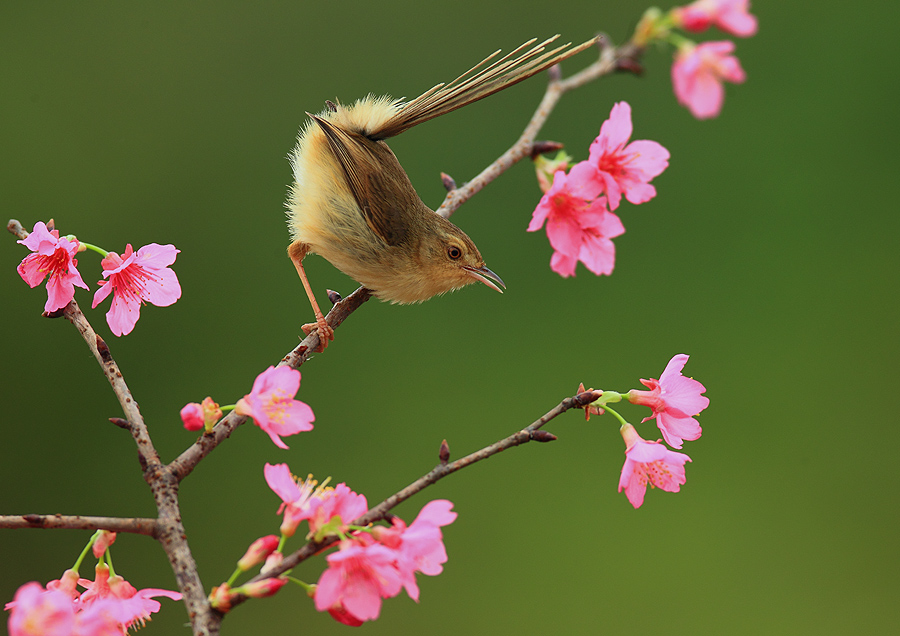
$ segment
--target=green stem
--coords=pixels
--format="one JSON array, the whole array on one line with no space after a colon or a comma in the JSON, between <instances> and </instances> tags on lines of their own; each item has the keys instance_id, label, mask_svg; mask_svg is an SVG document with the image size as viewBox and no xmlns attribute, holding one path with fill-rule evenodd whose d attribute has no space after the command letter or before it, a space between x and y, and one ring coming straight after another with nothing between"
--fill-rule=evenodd
<instances>
[{"instance_id":1,"label":"green stem","mask_svg":"<svg viewBox=\"0 0 900 636\"><path fill-rule=\"evenodd\" d=\"M314 586L306 583L292 576L287 576L288 580L293 582L304 588L308 595L312 594L315 588Z\"/></svg>"},{"instance_id":2,"label":"green stem","mask_svg":"<svg viewBox=\"0 0 900 636\"><path fill-rule=\"evenodd\" d=\"M78 242L86 248L96 252L100 254L103 258L107 258L109 253L101 248L92 244L81 241Z\"/></svg>"},{"instance_id":3,"label":"green stem","mask_svg":"<svg viewBox=\"0 0 900 636\"><path fill-rule=\"evenodd\" d=\"M241 572L241 568L237 568L225 584L229 586L231 588L233 584Z\"/></svg>"},{"instance_id":4,"label":"green stem","mask_svg":"<svg viewBox=\"0 0 900 636\"><path fill-rule=\"evenodd\" d=\"M98 529L92 536L86 545L77 559L72 569L76 572L78 572L81 565L88 552L91 548L97 537L100 531Z\"/></svg>"},{"instance_id":5,"label":"green stem","mask_svg":"<svg viewBox=\"0 0 900 636\"><path fill-rule=\"evenodd\" d=\"M628 425L628 422L619 414L614 410L605 405L599 405L599 407L606 411L610 413L619 420L622 426Z\"/></svg>"}]
</instances>

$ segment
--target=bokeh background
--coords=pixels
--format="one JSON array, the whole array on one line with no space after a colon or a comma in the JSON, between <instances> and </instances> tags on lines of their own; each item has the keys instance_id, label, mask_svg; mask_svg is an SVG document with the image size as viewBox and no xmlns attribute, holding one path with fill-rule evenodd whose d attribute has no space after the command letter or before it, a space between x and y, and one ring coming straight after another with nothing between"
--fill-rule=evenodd
<instances>
[{"instance_id":1,"label":"bokeh background","mask_svg":"<svg viewBox=\"0 0 900 636\"><path fill-rule=\"evenodd\" d=\"M623 202L615 273L599 279L583 269L566 281L550 271L546 234L524 232L540 195L530 165L518 165L454 215L510 289L503 297L479 285L411 308L370 301L338 330L335 344L304 366L300 396L316 410L316 431L289 439L290 451L279 451L259 429L245 425L203 463L182 486L184 522L207 589L226 578L249 542L277 530L277 498L264 485L262 464L286 461L299 474L331 475L377 502L432 468L444 437L457 458L528 424L584 384L623 391L659 374L674 353L691 354L686 372L704 383L712 404L700 419L705 435L684 449L693 458L681 494L651 491L638 511L616 489L624 449L613 420L570 413L549 425L559 442L518 448L448 478L397 510L409 523L429 498L450 498L461 516L444 533L450 559L441 577L420 577L421 603L402 596L385 602L380 619L361 628L370 634L553 633L894 634L900 615L896 394L898 345L897 6L887 2L825 3L754 3L761 31L737 47L749 80L729 88L721 117L700 123L674 101L669 77L670 49L649 51L644 76L609 77L565 97L540 136L560 141L580 160L616 100L632 104L636 138L656 139L672 152L670 168L655 180L659 196L639 208ZM211 395L228 404L248 391L255 375L290 351L311 311L285 251L283 203L290 172L286 156L306 115L330 99L352 100L369 92L409 97L462 71L491 50L552 33L580 42L602 29L619 43L627 38L646 5L640 2L290 2L4 3L0 11L0 208L26 225L53 217L61 230L115 251L152 242L176 244L183 298L171 308L146 307L133 334L115 339L83 290L76 297L120 363L166 461L195 440L177 418L181 405ZM26 252L11 236L1 243L3 400L0 511L148 516L154 512L129 436L106 421L121 413L92 356L68 322L40 319L46 293L26 287L14 270ZM515 140L542 95L544 79L537 79L405 134L391 143L424 200L435 207L442 199L441 170L465 182ZM54 579L75 560L89 532L8 530L0 532L0 600L9 600L22 582ZM293 632L348 633L295 589L240 607L224 623L224 634ZM121 536L114 549L115 567L138 587L175 587L161 548L144 537ZM356 285L320 258L310 257L307 269L322 302L326 286L348 294ZM143 634L186 634L184 606L166 601ZM84 254L79 265L91 285L100 277L99 257ZM307 581L317 580L323 561L313 559L294 572ZM621 413L637 424L647 410L623 405ZM587 54L563 65L568 74L589 61Z\"/></svg>"}]
</instances>

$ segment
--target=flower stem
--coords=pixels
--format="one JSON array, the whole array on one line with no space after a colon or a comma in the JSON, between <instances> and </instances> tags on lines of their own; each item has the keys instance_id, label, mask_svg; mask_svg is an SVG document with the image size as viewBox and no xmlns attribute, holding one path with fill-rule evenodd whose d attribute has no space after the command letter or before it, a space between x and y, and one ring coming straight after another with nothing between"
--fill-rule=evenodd
<instances>
[{"instance_id":1,"label":"flower stem","mask_svg":"<svg viewBox=\"0 0 900 636\"><path fill-rule=\"evenodd\" d=\"M619 414L614 410L610 408L606 405L601 405L598 407L610 413L616 418L620 421L621 425L624 426L628 425L628 422Z\"/></svg>"},{"instance_id":2,"label":"flower stem","mask_svg":"<svg viewBox=\"0 0 900 636\"><path fill-rule=\"evenodd\" d=\"M81 241L78 241L87 248L100 254L104 258L108 257L109 252L99 247L92 244Z\"/></svg>"}]
</instances>

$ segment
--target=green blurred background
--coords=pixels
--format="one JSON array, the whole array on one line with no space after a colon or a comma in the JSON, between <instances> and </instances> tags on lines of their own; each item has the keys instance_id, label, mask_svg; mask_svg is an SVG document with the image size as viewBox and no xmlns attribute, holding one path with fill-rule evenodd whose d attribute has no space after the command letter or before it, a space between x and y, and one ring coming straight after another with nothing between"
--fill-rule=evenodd
<instances>
[{"instance_id":1,"label":"green blurred background","mask_svg":"<svg viewBox=\"0 0 900 636\"><path fill-rule=\"evenodd\" d=\"M456 458L522 428L584 384L625 391L660 373L672 354L691 354L686 372L704 383L712 405L700 417L705 435L684 449L693 459L680 495L651 491L637 512L616 489L624 448L612 419L568 414L549 425L559 442L518 448L455 475L396 510L409 522L429 498L450 498L461 516L444 533L450 559L441 577L420 577L421 603L402 596L385 602L380 619L362 628L372 634L549 633L893 634L899 621L897 429L891 407L898 380L897 117L897 4L872 2L754 3L761 32L737 46L749 80L728 90L723 114L700 123L674 101L669 76L670 50L649 51L644 77L613 76L566 96L542 133L581 159L616 100L632 104L636 138L656 139L672 152L670 168L655 180L659 196L638 208L624 202L615 273L599 279L583 269L566 281L550 271L547 236L524 232L540 193L529 165L517 166L454 215L510 289L503 297L479 285L411 308L370 301L340 328L334 345L303 367L300 397L317 413L315 432L287 439L291 451L280 451L256 427L243 426L182 484L184 521L207 589L227 577L251 540L277 530L277 500L263 482L262 463L286 461L297 474L331 475L377 502L433 467L443 437ZM284 250L288 242L282 209L291 170L285 158L308 111L375 92L409 97L462 71L489 51L555 33L579 42L603 29L618 43L627 38L646 5L640 2L460 2L386 2L4 3L0 11L0 83L2 91L0 206L28 227L54 216L61 231L121 253L125 244L175 243L184 298L168 309L146 307L132 335L115 339L84 290L75 296L111 348L144 412L161 455L168 461L194 440L177 418L181 405L210 395L227 404L248 391L255 375L290 350L311 311ZM0 513L154 514L130 437L106 421L121 413L92 356L68 322L40 319L46 292L28 289L14 271L26 251L10 237L1 242L3 414ZM441 202L440 170L463 182L500 154L519 134L542 94L544 79L537 79L410 132L391 143L425 202ZM6 530L0 536L3 602L27 580L49 581L73 563L89 532ZM223 633L347 633L294 588L241 607L225 620ZM114 550L115 566L138 587L175 587L161 548L144 537L121 536ZM322 302L326 286L348 294L356 285L320 258L310 257L307 269ZM166 601L143 634L186 634L184 606ZM100 277L99 258L85 253L79 265L90 285ZM298 567L297 577L316 580L322 560ZM637 424L647 409L624 406L624 415ZM589 61L588 54L563 66L567 75ZM658 433L650 422L637 428L649 439Z\"/></svg>"}]
</instances>

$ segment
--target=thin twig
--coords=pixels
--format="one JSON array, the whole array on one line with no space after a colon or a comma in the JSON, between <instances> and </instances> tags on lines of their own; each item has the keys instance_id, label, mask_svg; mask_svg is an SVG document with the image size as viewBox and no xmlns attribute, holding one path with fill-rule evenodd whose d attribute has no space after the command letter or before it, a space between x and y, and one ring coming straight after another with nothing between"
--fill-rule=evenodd
<instances>
[{"instance_id":1,"label":"thin twig","mask_svg":"<svg viewBox=\"0 0 900 636\"><path fill-rule=\"evenodd\" d=\"M455 212L461 205L519 161L530 156L536 137L563 94L622 68L622 60L633 60L636 64L644 50L629 43L620 47L612 47L605 38L601 43L601 50L599 59L588 67L566 79L561 79L556 72L550 74L550 79L541 102L519 138L511 147L474 178L463 186L448 192L437 213L447 218Z\"/></svg>"},{"instance_id":2,"label":"thin twig","mask_svg":"<svg viewBox=\"0 0 900 636\"><path fill-rule=\"evenodd\" d=\"M148 518L126 518L52 514L54 515L25 514L23 515L0 515L0 528L11 529L36 528L51 529L70 529L107 530L115 532L133 533L155 537L157 532L157 520Z\"/></svg>"}]
</instances>

